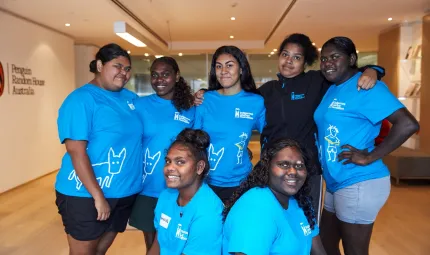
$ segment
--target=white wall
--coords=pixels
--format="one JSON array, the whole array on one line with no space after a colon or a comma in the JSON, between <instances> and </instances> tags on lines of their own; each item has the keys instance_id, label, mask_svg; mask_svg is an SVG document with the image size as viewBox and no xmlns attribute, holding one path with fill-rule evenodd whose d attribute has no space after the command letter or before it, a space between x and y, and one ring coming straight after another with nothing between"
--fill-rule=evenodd
<instances>
[{"instance_id":1,"label":"white wall","mask_svg":"<svg viewBox=\"0 0 430 255\"><path fill-rule=\"evenodd\" d=\"M73 39L0 11L0 30L2 35L0 42L0 57L6 77L8 77L7 65L9 62L9 73L12 64L31 69L33 74L25 76L31 78L32 76L45 81L45 86L16 86L20 87L33 87L35 95L16 95L8 94L8 79L11 90L13 85L11 80L6 78L5 90L0 100L0 193L15 187L59 168L64 151L64 146L58 141L56 121L58 109L64 99L75 87L74 44Z\"/></svg>"},{"instance_id":2,"label":"white wall","mask_svg":"<svg viewBox=\"0 0 430 255\"><path fill-rule=\"evenodd\" d=\"M89 71L89 65L91 61L95 59L95 55L96 55L99 49L98 47L90 45L75 45L75 78L76 88L77 88L87 83L93 79L94 78L94 74Z\"/></svg>"}]
</instances>

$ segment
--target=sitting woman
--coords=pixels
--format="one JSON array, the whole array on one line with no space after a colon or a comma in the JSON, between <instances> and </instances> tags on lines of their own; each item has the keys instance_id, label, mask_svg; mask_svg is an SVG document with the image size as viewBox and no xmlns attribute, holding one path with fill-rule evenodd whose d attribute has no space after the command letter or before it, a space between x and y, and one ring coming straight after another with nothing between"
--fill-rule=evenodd
<instances>
[{"instance_id":1,"label":"sitting woman","mask_svg":"<svg viewBox=\"0 0 430 255\"><path fill-rule=\"evenodd\" d=\"M242 184L229 202L224 210L225 221L223 243L223 254L245 255L281 254L285 255L310 254L326 254L321 242L310 195L310 189L309 178L315 174L308 155L295 140L281 139L269 144L262 153L261 160Z\"/></svg>"},{"instance_id":2,"label":"sitting woman","mask_svg":"<svg viewBox=\"0 0 430 255\"><path fill-rule=\"evenodd\" d=\"M160 194L155 211L154 223L156 230L155 242L147 254L152 255L157 254L179 255L183 254L190 255L194 254L217 255L221 254L222 236L222 215L223 205L221 201L204 180L209 171L209 167L207 151L210 141L208 134L201 130L193 130L188 128L183 130L169 148L165 161L164 173L166 182L168 188Z\"/></svg>"},{"instance_id":3,"label":"sitting woman","mask_svg":"<svg viewBox=\"0 0 430 255\"><path fill-rule=\"evenodd\" d=\"M368 254L373 225L379 211L387 201L390 191L390 172L381 159L400 146L419 129L419 123L404 106L389 90L383 82L378 81L372 90L356 90L356 84L361 74L357 67L357 55L355 45L348 37L334 37L323 45L321 53L321 70L326 79L333 84L328 90L314 114L315 121L318 129L318 138L320 157L326 188L324 206L321 222L321 239L328 254L341 254L339 250L339 243L341 239L345 254ZM386 137L378 146L374 146L375 139L380 131L381 123L386 118L393 126Z\"/></svg>"}]
</instances>

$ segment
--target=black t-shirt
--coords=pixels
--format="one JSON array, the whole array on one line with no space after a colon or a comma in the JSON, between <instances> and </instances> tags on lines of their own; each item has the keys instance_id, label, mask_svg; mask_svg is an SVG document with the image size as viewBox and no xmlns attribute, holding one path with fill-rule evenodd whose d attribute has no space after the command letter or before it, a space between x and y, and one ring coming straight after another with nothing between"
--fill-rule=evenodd
<instances>
[{"instance_id":1,"label":"black t-shirt","mask_svg":"<svg viewBox=\"0 0 430 255\"><path fill-rule=\"evenodd\" d=\"M315 143L315 137L317 130L313 117L315 111L330 85L325 79L320 71L309 71L292 78L286 78L278 75L279 80L273 80L262 85L259 89L264 99L266 110L266 120L267 124L263 130L260 139L262 147L269 142L282 138L288 138L296 140L313 153L313 158L317 161L318 152Z\"/></svg>"}]
</instances>

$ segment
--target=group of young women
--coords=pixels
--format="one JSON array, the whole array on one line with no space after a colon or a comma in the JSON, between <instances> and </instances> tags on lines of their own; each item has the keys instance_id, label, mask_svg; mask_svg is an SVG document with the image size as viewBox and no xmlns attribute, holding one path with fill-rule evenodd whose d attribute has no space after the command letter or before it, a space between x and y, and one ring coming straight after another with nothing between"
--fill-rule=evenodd
<instances>
[{"instance_id":1,"label":"group of young women","mask_svg":"<svg viewBox=\"0 0 430 255\"><path fill-rule=\"evenodd\" d=\"M314 63L319 53L306 35L294 34L284 40L279 49L279 80L269 82L257 89L245 54L235 46L221 46L212 58L208 92L198 92L195 97L181 75L176 61L169 57L157 58L151 65L151 84L156 94L139 98L124 87L130 77L131 63L128 53L113 43L100 49L90 67L96 78L68 95L59 111L58 126L60 139L67 149L56 182L57 205L67 234L71 254L105 254L118 233L125 230L127 223L143 231L148 254L237 254L340 254L339 243L341 239L346 254L367 254L374 220L389 195L389 173L381 158L398 147L419 128L417 121L378 79L384 74L383 68L372 65L358 70L355 46L349 38L335 37L325 43L321 52L321 71L304 72L306 66ZM262 150L260 160L253 169L247 147L253 130L260 132ZM384 118L392 123L391 131L381 144L375 147L374 142ZM321 172L327 185L321 222L320 214Z\"/></svg>"}]
</instances>

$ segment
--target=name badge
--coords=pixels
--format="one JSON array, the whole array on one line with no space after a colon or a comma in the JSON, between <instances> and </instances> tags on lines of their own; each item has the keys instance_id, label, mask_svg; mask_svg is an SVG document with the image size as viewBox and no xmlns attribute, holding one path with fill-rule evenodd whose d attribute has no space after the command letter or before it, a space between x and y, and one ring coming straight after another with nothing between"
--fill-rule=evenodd
<instances>
[{"instance_id":1,"label":"name badge","mask_svg":"<svg viewBox=\"0 0 430 255\"><path fill-rule=\"evenodd\" d=\"M160 226L161 226L166 229L167 229L171 219L172 218L163 213L161 213L160 222L159 221Z\"/></svg>"}]
</instances>

